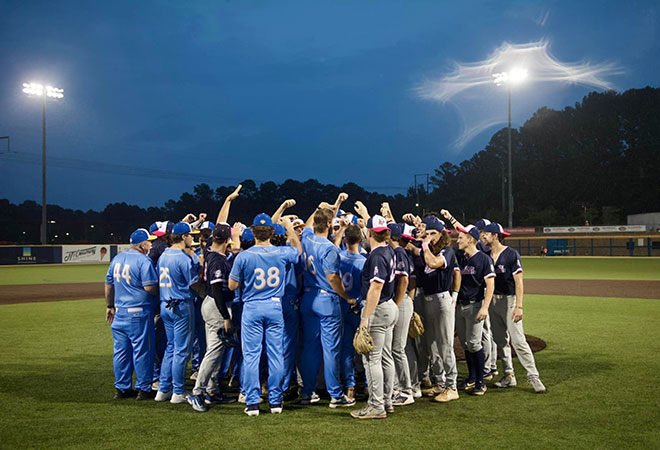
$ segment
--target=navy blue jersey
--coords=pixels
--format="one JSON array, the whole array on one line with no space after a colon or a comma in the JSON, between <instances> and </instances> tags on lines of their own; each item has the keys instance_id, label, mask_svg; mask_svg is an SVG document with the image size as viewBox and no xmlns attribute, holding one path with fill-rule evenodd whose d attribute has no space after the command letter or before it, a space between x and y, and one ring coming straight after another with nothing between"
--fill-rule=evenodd
<instances>
[{"instance_id":1,"label":"navy blue jersey","mask_svg":"<svg viewBox=\"0 0 660 450\"><path fill-rule=\"evenodd\" d=\"M212 291L212 285L219 283L222 290L222 297L227 302L234 300L234 295L233 291L229 290L228 285L229 275L231 271L231 266L226 255L212 250L207 250L204 262L204 270L203 274L207 292L209 296Z\"/></svg>"},{"instance_id":2,"label":"navy blue jersey","mask_svg":"<svg viewBox=\"0 0 660 450\"><path fill-rule=\"evenodd\" d=\"M486 245L483 241L479 240L476 245L477 249L483 252L488 255L490 255L491 251L491 250L490 246Z\"/></svg>"},{"instance_id":3,"label":"navy blue jersey","mask_svg":"<svg viewBox=\"0 0 660 450\"><path fill-rule=\"evenodd\" d=\"M413 263L411 259L405 249L401 247L394 248L395 258L395 293L398 286L399 281L399 277L403 276L408 277L409 281L406 293L408 293L410 289L410 278L414 272L414 268Z\"/></svg>"},{"instance_id":4,"label":"navy blue jersey","mask_svg":"<svg viewBox=\"0 0 660 450\"><path fill-rule=\"evenodd\" d=\"M158 261L158 267L160 296L161 302L166 302L170 300L186 300L195 298L196 292L190 287L199 281L199 272L200 266L197 257L192 258L182 250L178 249L167 248L162 254Z\"/></svg>"},{"instance_id":5,"label":"navy blue jersey","mask_svg":"<svg viewBox=\"0 0 660 450\"><path fill-rule=\"evenodd\" d=\"M479 250L470 257L462 251L458 260L462 278L460 290L458 296L459 301L463 304L473 302L478 302L484 300L485 283L485 279L495 277L495 272L492 260L489 256Z\"/></svg>"},{"instance_id":6,"label":"navy blue jersey","mask_svg":"<svg viewBox=\"0 0 660 450\"><path fill-rule=\"evenodd\" d=\"M361 276L361 298L365 300L372 280L383 284L379 303L393 299L394 293L395 265L395 255L394 250L388 245L384 245L371 250L367 258Z\"/></svg>"},{"instance_id":7,"label":"navy blue jersey","mask_svg":"<svg viewBox=\"0 0 660 450\"><path fill-rule=\"evenodd\" d=\"M135 249L131 249L118 254L111 262L106 277L105 284L114 286L114 304L116 308L127 307L155 306L154 298L144 290L144 286L154 285L158 283L156 271L149 258Z\"/></svg>"},{"instance_id":8,"label":"navy blue jersey","mask_svg":"<svg viewBox=\"0 0 660 450\"><path fill-rule=\"evenodd\" d=\"M499 255L495 264L495 271L496 275L495 284L495 289L494 293L500 295L515 295L515 283L513 275L523 272L520 256L516 250L509 247L506 247Z\"/></svg>"},{"instance_id":9,"label":"navy blue jersey","mask_svg":"<svg viewBox=\"0 0 660 450\"><path fill-rule=\"evenodd\" d=\"M162 254L168 247L167 243L159 239L157 239L152 242L152 246L148 254L148 256L152 262L154 267L156 267L159 259Z\"/></svg>"},{"instance_id":10,"label":"navy blue jersey","mask_svg":"<svg viewBox=\"0 0 660 450\"><path fill-rule=\"evenodd\" d=\"M444 261L444 266L440 269L431 269L424 261L423 250L421 254L422 269L418 278L418 285L422 287L424 295L431 295L451 290L451 285L454 272L459 270L456 253L456 248L449 246L442 249L439 255Z\"/></svg>"}]
</instances>

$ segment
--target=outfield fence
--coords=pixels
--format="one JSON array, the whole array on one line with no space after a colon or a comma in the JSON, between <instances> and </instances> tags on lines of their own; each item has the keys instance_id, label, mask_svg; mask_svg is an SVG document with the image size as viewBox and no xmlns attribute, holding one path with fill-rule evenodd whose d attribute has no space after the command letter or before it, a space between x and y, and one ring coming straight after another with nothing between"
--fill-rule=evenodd
<instances>
[{"instance_id":1,"label":"outfield fence","mask_svg":"<svg viewBox=\"0 0 660 450\"><path fill-rule=\"evenodd\" d=\"M515 249L523 256L543 256L543 249L547 249L547 256L660 256L660 234L610 235L595 235L569 236L563 235L511 236L506 239L505 244Z\"/></svg>"}]
</instances>

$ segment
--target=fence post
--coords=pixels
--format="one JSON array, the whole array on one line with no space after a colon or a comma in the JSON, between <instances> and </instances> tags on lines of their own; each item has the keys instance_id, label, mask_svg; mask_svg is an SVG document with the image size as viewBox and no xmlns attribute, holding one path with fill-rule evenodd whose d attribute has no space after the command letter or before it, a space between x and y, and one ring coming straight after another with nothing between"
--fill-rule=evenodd
<instances>
[{"instance_id":1,"label":"fence post","mask_svg":"<svg viewBox=\"0 0 660 450\"><path fill-rule=\"evenodd\" d=\"M634 243L633 238L629 238L629 256L634 256Z\"/></svg>"}]
</instances>

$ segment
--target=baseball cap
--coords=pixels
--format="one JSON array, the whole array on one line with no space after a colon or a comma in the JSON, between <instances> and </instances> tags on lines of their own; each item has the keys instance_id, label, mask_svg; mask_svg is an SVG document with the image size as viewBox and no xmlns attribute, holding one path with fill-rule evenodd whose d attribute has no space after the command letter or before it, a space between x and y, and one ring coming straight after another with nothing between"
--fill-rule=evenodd
<instances>
[{"instance_id":1,"label":"baseball cap","mask_svg":"<svg viewBox=\"0 0 660 450\"><path fill-rule=\"evenodd\" d=\"M480 234L478 229L473 225L468 225L464 228L459 227L456 229L460 232L468 234L472 236L477 241L481 240L480 239Z\"/></svg>"},{"instance_id":2,"label":"baseball cap","mask_svg":"<svg viewBox=\"0 0 660 450\"><path fill-rule=\"evenodd\" d=\"M347 214L344 210L340 209L338 209L336 216L339 217Z\"/></svg>"},{"instance_id":3,"label":"baseball cap","mask_svg":"<svg viewBox=\"0 0 660 450\"><path fill-rule=\"evenodd\" d=\"M147 230L143 228L139 228L134 231L130 236L130 244L134 244L136 245L141 243L145 241L149 241L153 240L158 237L150 234Z\"/></svg>"},{"instance_id":4,"label":"baseball cap","mask_svg":"<svg viewBox=\"0 0 660 450\"><path fill-rule=\"evenodd\" d=\"M492 223L488 219L482 218L476 222L474 226L479 230L481 231L485 231L484 228L490 224Z\"/></svg>"},{"instance_id":5,"label":"baseball cap","mask_svg":"<svg viewBox=\"0 0 660 450\"><path fill-rule=\"evenodd\" d=\"M253 226L269 226L274 227L274 225L270 216L264 213L261 213L256 216L255 217L253 221Z\"/></svg>"},{"instance_id":6,"label":"baseball cap","mask_svg":"<svg viewBox=\"0 0 660 450\"><path fill-rule=\"evenodd\" d=\"M305 222L301 219L296 219L292 222L292 226L295 228L297 228L301 226L304 226Z\"/></svg>"},{"instance_id":7,"label":"baseball cap","mask_svg":"<svg viewBox=\"0 0 660 450\"><path fill-rule=\"evenodd\" d=\"M491 222L484 227L482 231L486 232L503 234L501 235L506 236L510 236L510 233L504 231L503 227L498 223L492 222Z\"/></svg>"},{"instance_id":8,"label":"baseball cap","mask_svg":"<svg viewBox=\"0 0 660 450\"><path fill-rule=\"evenodd\" d=\"M402 236L403 230L403 224L395 223L391 223L386 226L390 229L391 235L393 237L398 237Z\"/></svg>"},{"instance_id":9,"label":"baseball cap","mask_svg":"<svg viewBox=\"0 0 660 450\"><path fill-rule=\"evenodd\" d=\"M338 217L335 217L332 222L332 227L340 227L340 221Z\"/></svg>"},{"instance_id":10,"label":"baseball cap","mask_svg":"<svg viewBox=\"0 0 660 450\"><path fill-rule=\"evenodd\" d=\"M441 232L443 231L447 231L445 225L443 221L437 217L432 215L430 215L425 217L422 221L426 226L426 230L436 230Z\"/></svg>"},{"instance_id":11,"label":"baseball cap","mask_svg":"<svg viewBox=\"0 0 660 450\"><path fill-rule=\"evenodd\" d=\"M274 235L278 235L285 236L286 234L286 229L280 224L275 224L274 227Z\"/></svg>"},{"instance_id":12,"label":"baseball cap","mask_svg":"<svg viewBox=\"0 0 660 450\"><path fill-rule=\"evenodd\" d=\"M149 233L157 237L159 237L171 233L174 224L169 221L155 221L149 228Z\"/></svg>"},{"instance_id":13,"label":"baseball cap","mask_svg":"<svg viewBox=\"0 0 660 450\"><path fill-rule=\"evenodd\" d=\"M385 218L379 215L371 216L367 222L367 228L372 230L376 232L380 232L388 230L387 222Z\"/></svg>"},{"instance_id":14,"label":"baseball cap","mask_svg":"<svg viewBox=\"0 0 660 450\"><path fill-rule=\"evenodd\" d=\"M194 234L198 234L200 230L193 230L190 224L186 222L179 222L173 226L172 233L173 235Z\"/></svg>"},{"instance_id":15,"label":"baseball cap","mask_svg":"<svg viewBox=\"0 0 660 450\"><path fill-rule=\"evenodd\" d=\"M255 240L254 235L251 229L250 228L246 228L243 232L241 236L242 239L246 241L253 241Z\"/></svg>"},{"instance_id":16,"label":"baseball cap","mask_svg":"<svg viewBox=\"0 0 660 450\"><path fill-rule=\"evenodd\" d=\"M416 228L411 225L403 223L402 222L403 230L400 236L407 238L411 240L415 240L414 236Z\"/></svg>"},{"instance_id":17,"label":"baseball cap","mask_svg":"<svg viewBox=\"0 0 660 450\"><path fill-rule=\"evenodd\" d=\"M213 239L220 241L224 241L231 237L231 227L225 223L221 223L214 227L212 233Z\"/></svg>"},{"instance_id":18,"label":"baseball cap","mask_svg":"<svg viewBox=\"0 0 660 450\"><path fill-rule=\"evenodd\" d=\"M358 223L358 218L354 214L348 213L347 213L345 217L349 222L355 225L359 224Z\"/></svg>"},{"instance_id":19,"label":"baseball cap","mask_svg":"<svg viewBox=\"0 0 660 450\"><path fill-rule=\"evenodd\" d=\"M202 222L198 228L198 229L202 230L203 229L207 229L214 230L215 226L215 225L213 222L209 221L206 221Z\"/></svg>"}]
</instances>

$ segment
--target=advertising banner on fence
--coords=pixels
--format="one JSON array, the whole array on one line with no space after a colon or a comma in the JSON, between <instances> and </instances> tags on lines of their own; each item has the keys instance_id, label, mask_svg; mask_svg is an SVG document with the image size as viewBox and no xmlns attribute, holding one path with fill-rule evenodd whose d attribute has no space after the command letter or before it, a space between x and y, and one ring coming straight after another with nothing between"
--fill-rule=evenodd
<instances>
[{"instance_id":1,"label":"advertising banner on fence","mask_svg":"<svg viewBox=\"0 0 660 450\"><path fill-rule=\"evenodd\" d=\"M119 244L115 247L117 247L117 254L118 254L131 248L131 245L129 244Z\"/></svg>"},{"instance_id":2,"label":"advertising banner on fence","mask_svg":"<svg viewBox=\"0 0 660 450\"><path fill-rule=\"evenodd\" d=\"M543 232L546 233L594 233L631 232L646 232L646 225L621 225L619 226L587 226L565 227L544 227Z\"/></svg>"},{"instance_id":3,"label":"advertising banner on fence","mask_svg":"<svg viewBox=\"0 0 660 450\"><path fill-rule=\"evenodd\" d=\"M36 264L61 263L61 251L59 247L41 246L4 246L0 248L0 265L13 265Z\"/></svg>"},{"instance_id":4,"label":"advertising banner on fence","mask_svg":"<svg viewBox=\"0 0 660 450\"><path fill-rule=\"evenodd\" d=\"M515 228L506 228L503 230L511 234L533 234L537 231L534 227L519 227Z\"/></svg>"},{"instance_id":5,"label":"advertising banner on fence","mask_svg":"<svg viewBox=\"0 0 660 450\"><path fill-rule=\"evenodd\" d=\"M62 247L62 263L84 263L105 262L109 262L110 258L110 245L66 245Z\"/></svg>"}]
</instances>

